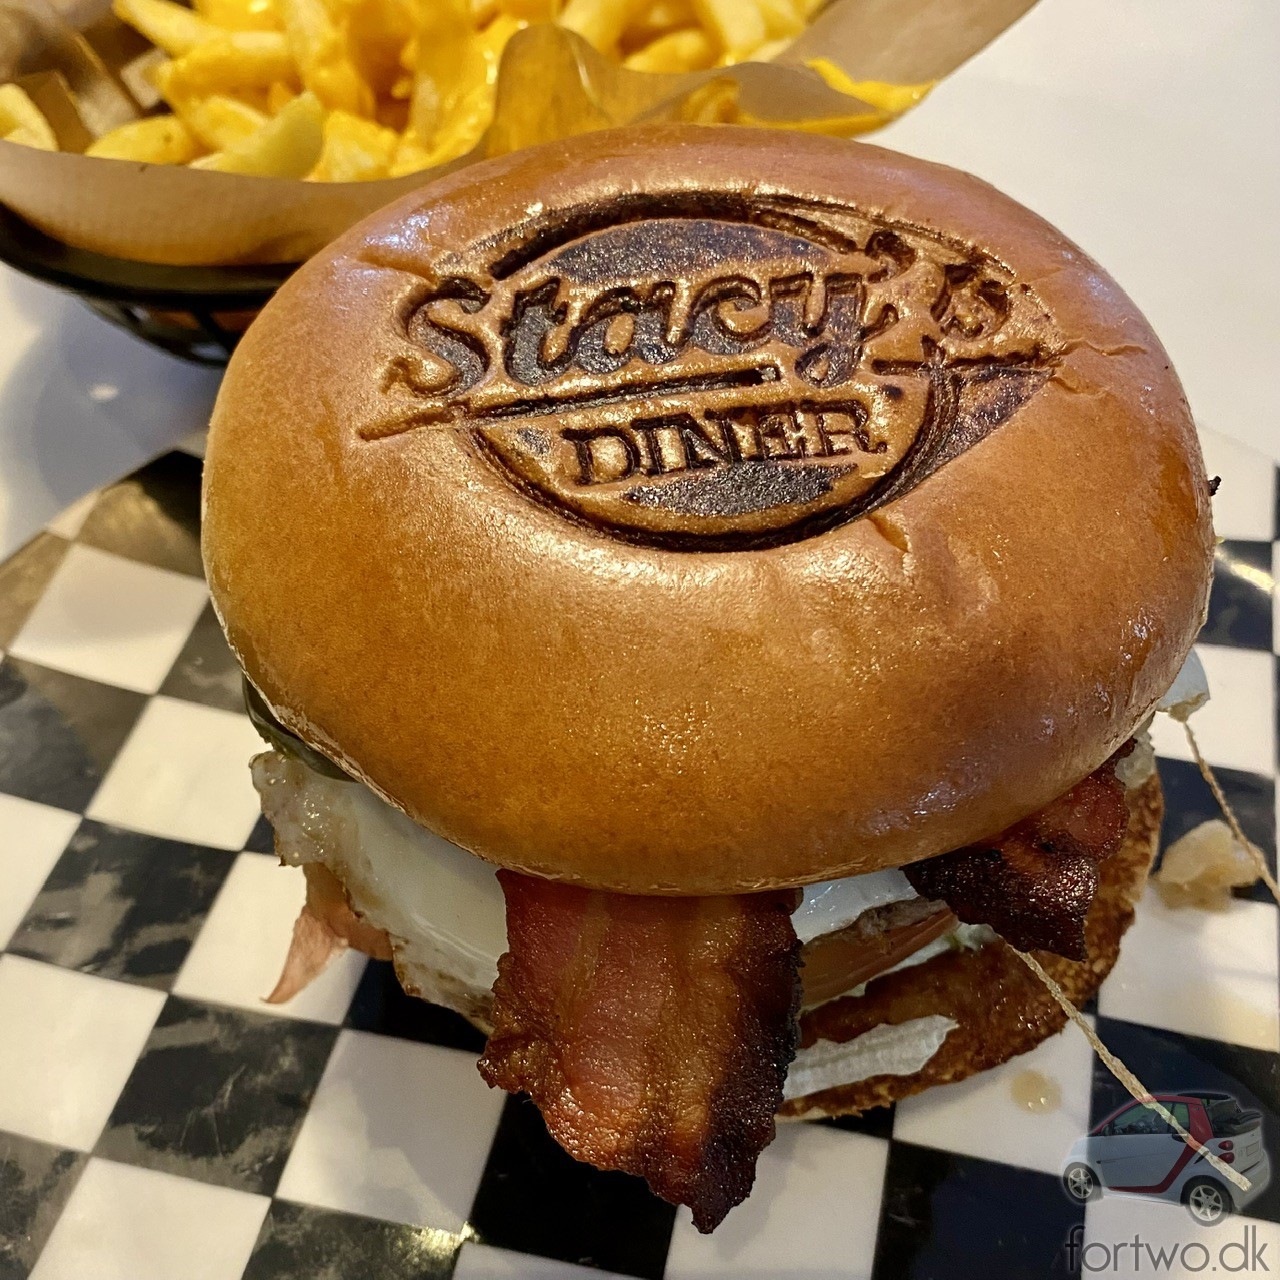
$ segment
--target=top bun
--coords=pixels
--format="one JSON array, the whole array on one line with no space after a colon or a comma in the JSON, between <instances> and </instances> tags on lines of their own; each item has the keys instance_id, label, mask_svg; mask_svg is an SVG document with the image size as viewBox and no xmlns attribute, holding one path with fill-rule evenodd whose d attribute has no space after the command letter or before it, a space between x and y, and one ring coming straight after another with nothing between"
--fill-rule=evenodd
<instances>
[{"instance_id":1,"label":"top bun","mask_svg":"<svg viewBox=\"0 0 1280 1280\"><path fill-rule=\"evenodd\" d=\"M1212 549L1208 486L1184 395L1157 338L1116 284L1054 228L975 178L876 148L797 133L670 126L591 135L470 166L422 188L354 228L291 277L242 340L214 410L205 475L204 551L213 598L237 656L283 723L429 829L499 864L537 875L635 893L713 894L800 884L907 863L988 837L1046 804L1104 761L1141 723L1176 675L1204 616Z\"/></svg>"}]
</instances>

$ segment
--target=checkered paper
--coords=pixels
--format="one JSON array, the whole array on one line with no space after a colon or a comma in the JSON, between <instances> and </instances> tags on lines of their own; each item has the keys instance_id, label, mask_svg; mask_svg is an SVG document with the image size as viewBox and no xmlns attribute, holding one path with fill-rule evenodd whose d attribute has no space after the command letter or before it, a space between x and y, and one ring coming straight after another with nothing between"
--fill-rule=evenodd
<instances>
[{"instance_id":1,"label":"checkered paper","mask_svg":"<svg viewBox=\"0 0 1280 1280\"><path fill-rule=\"evenodd\" d=\"M239 676L209 606L198 557L199 460L175 452L81 504L0 568L0 1280L365 1280L369 1277L562 1280L605 1273L646 1277L1041 1277L1072 1273L1065 1241L1121 1238L1139 1219L1151 1235L1192 1229L1181 1209L1104 1199L1083 1210L1065 1198L1057 1177L1068 1146L1122 1097L1074 1028L998 1070L858 1119L785 1126L761 1159L755 1194L710 1238L632 1178L576 1164L550 1140L533 1105L487 1089L474 1067L482 1038L458 1016L404 996L388 965L348 954L288 1006L264 1006L303 896L303 877L276 867L245 764L260 745L241 709ZM1264 1111L1268 1147L1280 1157L1280 1042L1276 905L1256 888L1221 915L1168 912L1148 893L1118 966L1090 1013L1108 1042L1154 1091L1221 1088ZM1276 469L1239 445L1206 438L1210 471L1220 475L1218 576L1200 648L1215 698L1195 720L1200 739L1246 829L1275 865L1276 647L1272 584L1277 542ZM1158 729L1168 841L1217 811L1176 725ZM1057 1085L1058 1106L1038 1115L1019 1108L1011 1084L1030 1068ZM1280 1268L1280 1184L1247 1209Z\"/></svg>"}]
</instances>

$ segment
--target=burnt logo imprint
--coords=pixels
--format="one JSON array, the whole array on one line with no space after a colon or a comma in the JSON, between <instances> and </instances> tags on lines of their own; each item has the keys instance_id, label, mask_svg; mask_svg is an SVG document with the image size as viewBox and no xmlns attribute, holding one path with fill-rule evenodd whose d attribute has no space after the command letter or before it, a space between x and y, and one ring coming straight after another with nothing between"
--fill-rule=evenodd
<instances>
[{"instance_id":1,"label":"burnt logo imprint","mask_svg":"<svg viewBox=\"0 0 1280 1280\"><path fill-rule=\"evenodd\" d=\"M625 539L686 550L751 548L805 537L858 517L901 495L1012 417L1049 378L1061 343L1055 324L1033 292L989 254L925 229L799 198L637 197L533 222L458 259L419 284L404 311L405 351L383 371L383 416L361 430L370 441L429 427L459 430L519 490L564 516Z\"/></svg>"}]
</instances>

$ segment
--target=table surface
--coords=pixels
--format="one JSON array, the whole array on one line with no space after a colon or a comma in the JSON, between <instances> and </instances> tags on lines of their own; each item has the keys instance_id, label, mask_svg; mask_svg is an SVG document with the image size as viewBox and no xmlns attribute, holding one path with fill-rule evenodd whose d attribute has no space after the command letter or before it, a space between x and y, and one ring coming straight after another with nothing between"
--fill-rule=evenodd
<instances>
[{"instance_id":1,"label":"table surface","mask_svg":"<svg viewBox=\"0 0 1280 1280\"><path fill-rule=\"evenodd\" d=\"M198 459L174 451L81 505L0 567L0 1248L0 1280L618 1280L1002 1280L1244 1271L1243 1245L1261 1277L1280 1254L1280 1177L1226 1224L1199 1228L1178 1202L1106 1195L1084 1207L1068 1200L1058 1179L1071 1145L1128 1099L1074 1026L981 1075L842 1121L784 1125L760 1159L754 1194L710 1237L632 1178L579 1165L551 1141L533 1104L487 1089L474 1065L482 1037L453 1014L404 995L389 965L348 952L290 1003L265 1007L305 893L303 876L278 864L244 761L262 747L243 710L238 665L224 642L200 574ZM1258 884L1218 911L1174 910L1147 891L1113 972L1087 1010L1102 1040L1156 1095L1215 1089L1262 1113L1264 1150L1280 1155L1280 910ZM1214 697L1194 718L1197 736L1245 830L1275 867L1277 634L1271 568L1280 540L1272 497L1276 468L1248 447L1205 432L1208 465L1223 478L1215 512L1222 537L1206 623L1197 645ZM1165 797L1165 844L1219 812L1178 724L1162 714L1152 728ZM1165 1174L1180 1152L1167 1138L1137 1140ZM1133 1240L1186 1265L1131 1267ZM1029 1111L1026 1090L1039 1090L1047 1105Z\"/></svg>"},{"instance_id":2,"label":"table surface","mask_svg":"<svg viewBox=\"0 0 1280 1280\"><path fill-rule=\"evenodd\" d=\"M876 140L901 150L971 170L1043 214L1103 263L1144 309L1168 347L1201 424L1280 458L1280 430L1271 378L1280 332L1273 301L1280 278L1280 164L1280 3L1261 0L1042 0L1028 15ZM203 425L216 390L217 372L187 367L111 329L73 300L0 269L0 556L6 555L80 495L133 469Z\"/></svg>"}]
</instances>

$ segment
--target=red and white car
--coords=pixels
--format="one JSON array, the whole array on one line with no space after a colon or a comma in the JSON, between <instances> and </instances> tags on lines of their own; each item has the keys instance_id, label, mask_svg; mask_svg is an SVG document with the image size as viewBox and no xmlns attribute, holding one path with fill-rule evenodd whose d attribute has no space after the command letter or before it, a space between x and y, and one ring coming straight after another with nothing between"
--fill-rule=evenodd
<instances>
[{"instance_id":1,"label":"red and white car","mask_svg":"<svg viewBox=\"0 0 1280 1280\"><path fill-rule=\"evenodd\" d=\"M1070 1198L1082 1203L1103 1193L1163 1199L1185 1204L1196 1221L1210 1225L1245 1207L1268 1186L1271 1174L1269 1156L1263 1144L1261 1111L1243 1108L1229 1093L1190 1090L1182 1093L1153 1095L1198 1142L1252 1181L1247 1193L1225 1179L1152 1108L1134 1101L1116 1110L1073 1146L1063 1166L1063 1183Z\"/></svg>"}]
</instances>

